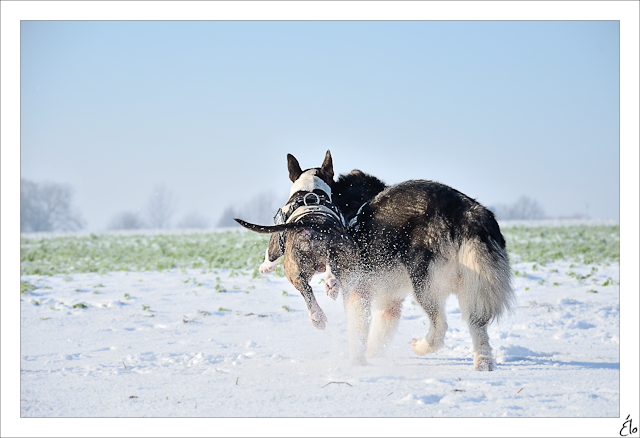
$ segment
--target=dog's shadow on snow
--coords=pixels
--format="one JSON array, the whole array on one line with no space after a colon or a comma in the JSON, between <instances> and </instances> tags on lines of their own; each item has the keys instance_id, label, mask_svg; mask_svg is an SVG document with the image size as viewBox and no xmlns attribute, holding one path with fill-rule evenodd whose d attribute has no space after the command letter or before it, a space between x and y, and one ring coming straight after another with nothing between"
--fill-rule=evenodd
<instances>
[{"instance_id":1,"label":"dog's shadow on snow","mask_svg":"<svg viewBox=\"0 0 640 438\"><path fill-rule=\"evenodd\" d=\"M509 362L496 363L496 370L503 370L508 371L512 368L527 370L543 370L556 369L561 370L565 367L571 367L587 369L599 369L620 370L620 362L596 362L574 361L563 361L535 358L522 358L521 360ZM447 366L456 365L473 367L473 358L431 357L411 357L408 365L413 365L417 362L423 364L441 366Z\"/></svg>"},{"instance_id":2,"label":"dog's shadow on snow","mask_svg":"<svg viewBox=\"0 0 640 438\"><path fill-rule=\"evenodd\" d=\"M525 367L528 369L536 369L532 367L540 366L539 370L558 369L562 370L565 367L573 367L587 369L608 369L619 370L620 366L619 362L611 363L613 362L596 362L574 361L564 361L535 358L524 358L517 362L506 362L497 364L497 368L520 367Z\"/></svg>"},{"instance_id":3,"label":"dog's shadow on snow","mask_svg":"<svg viewBox=\"0 0 640 438\"><path fill-rule=\"evenodd\" d=\"M575 361L573 362L569 362L565 364L569 365L578 366L586 368L597 369L613 369L620 370L620 363L594 362L596 363L588 362L581 362Z\"/></svg>"},{"instance_id":4,"label":"dog's shadow on snow","mask_svg":"<svg viewBox=\"0 0 640 438\"><path fill-rule=\"evenodd\" d=\"M545 365L553 367L555 364L559 364L561 366L569 366L592 369L611 369L620 370L620 362L613 363L609 362L594 362L572 361L565 362L563 361L537 360L531 362L538 364Z\"/></svg>"}]
</instances>

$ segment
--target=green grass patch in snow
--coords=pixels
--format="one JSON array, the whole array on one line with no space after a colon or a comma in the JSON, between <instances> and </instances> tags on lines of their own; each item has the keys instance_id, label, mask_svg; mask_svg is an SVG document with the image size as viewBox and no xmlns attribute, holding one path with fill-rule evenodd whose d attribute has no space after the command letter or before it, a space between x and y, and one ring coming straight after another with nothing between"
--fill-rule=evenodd
<instances>
[{"instance_id":1,"label":"green grass patch in snow","mask_svg":"<svg viewBox=\"0 0 640 438\"><path fill-rule=\"evenodd\" d=\"M234 275L238 275L237 271L244 271L253 278L262 278L256 267L263 261L265 249L268 245L268 235L239 231L192 234L122 235L107 234L100 235L30 238L21 238L21 275L46 275L65 274L65 282L72 279L69 274L97 272L102 273L117 271L161 271L179 268L183 273L187 269L231 269ZM619 225L575 225L577 226L539 227L515 226L502 228L511 262L535 262L534 271L546 263L561 260L587 264L619 262ZM218 280L216 287L217 292L226 292ZM283 274L280 264L276 271L278 275ZM513 274L526 276L526 272ZM105 287L100 284L94 287Z\"/></svg>"},{"instance_id":2,"label":"green grass patch in snow","mask_svg":"<svg viewBox=\"0 0 640 438\"><path fill-rule=\"evenodd\" d=\"M101 273L116 271L160 271L177 268L182 269L196 268L219 269L252 269L262 261L269 236L238 231L216 232L218 233L155 235L101 235L30 238L21 238L21 275L47 275L96 272Z\"/></svg>"},{"instance_id":3,"label":"green grass patch in snow","mask_svg":"<svg viewBox=\"0 0 640 438\"><path fill-rule=\"evenodd\" d=\"M20 293L22 294L26 294L31 291L37 288L32 284L26 281L21 281L20 289Z\"/></svg>"},{"instance_id":4,"label":"green grass patch in snow","mask_svg":"<svg viewBox=\"0 0 640 438\"><path fill-rule=\"evenodd\" d=\"M529 227L521 226L505 227L501 230L507 243L507 249L512 262L533 262L539 264L560 260L577 262L585 264L597 264L609 262L620 262L620 234L619 225L576 225L574 226L542 227Z\"/></svg>"}]
</instances>

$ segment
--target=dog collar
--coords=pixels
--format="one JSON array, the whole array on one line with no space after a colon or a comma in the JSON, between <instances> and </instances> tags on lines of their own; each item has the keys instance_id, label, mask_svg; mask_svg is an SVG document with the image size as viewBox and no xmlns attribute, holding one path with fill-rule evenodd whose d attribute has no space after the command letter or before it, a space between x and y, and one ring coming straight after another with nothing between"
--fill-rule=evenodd
<instances>
[{"instance_id":1,"label":"dog collar","mask_svg":"<svg viewBox=\"0 0 640 438\"><path fill-rule=\"evenodd\" d=\"M370 202L370 200L365 202L365 203L361 205L356 214L350 221L347 226L348 231L356 232L359 230L363 215L363 210Z\"/></svg>"},{"instance_id":2,"label":"dog collar","mask_svg":"<svg viewBox=\"0 0 640 438\"><path fill-rule=\"evenodd\" d=\"M331 216L340 222L343 227L347 225L343 216L339 208L331 202L329 196L322 193L309 192L295 197L285 207L280 208L274 217L274 223L277 225L300 220L301 217L314 213L318 213Z\"/></svg>"}]
</instances>

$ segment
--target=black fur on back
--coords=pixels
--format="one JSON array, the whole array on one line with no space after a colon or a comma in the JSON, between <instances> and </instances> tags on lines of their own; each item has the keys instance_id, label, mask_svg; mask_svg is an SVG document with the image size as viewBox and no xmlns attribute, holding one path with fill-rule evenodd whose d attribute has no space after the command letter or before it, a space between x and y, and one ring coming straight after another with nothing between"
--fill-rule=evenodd
<instances>
[{"instance_id":1,"label":"black fur on back","mask_svg":"<svg viewBox=\"0 0 640 438\"><path fill-rule=\"evenodd\" d=\"M389 187L380 193L363 209L361 226L355 237L362 247L366 265L376 265L395 256L408 261L415 257L414 251L418 248L422 255L423 261L428 264L431 258L440 254L446 241L456 244L466 239L478 238L490 250L505 251L505 242L493 213L475 200L448 186L437 182L425 180L411 180Z\"/></svg>"},{"instance_id":2,"label":"black fur on back","mask_svg":"<svg viewBox=\"0 0 640 438\"><path fill-rule=\"evenodd\" d=\"M338 179L333 186L333 195L332 200L340 209L347 223L355 216L359 208L366 202L370 200L387 187L385 183L379 179L373 176L356 169L347 174L340 175Z\"/></svg>"},{"instance_id":3,"label":"black fur on back","mask_svg":"<svg viewBox=\"0 0 640 438\"><path fill-rule=\"evenodd\" d=\"M447 296L452 293L457 295L463 319L467 321L474 346L474 367L478 370L493 370L493 363L487 330L487 325L512 308L515 298L511 282L511 274L505 242L493 213L475 200L444 184L426 180L412 180L387 187L381 180L355 169L349 175L341 175L333 186L335 204L341 209L346 220L356 219L347 230L358 248L357 266L351 287L345 290L345 302L348 318L352 318L350 331L351 361L356 364L365 363L371 347L374 356L378 347L376 338L368 339L369 317L373 319L382 312L373 315L356 299L350 300L348 296L387 296L379 302L385 303L391 314L398 310L388 305L403 294L407 278L411 283L413 295L430 318L430 331L422 340L415 339L410 343L418 356L434 352L443 345L447 327L444 308Z\"/></svg>"}]
</instances>

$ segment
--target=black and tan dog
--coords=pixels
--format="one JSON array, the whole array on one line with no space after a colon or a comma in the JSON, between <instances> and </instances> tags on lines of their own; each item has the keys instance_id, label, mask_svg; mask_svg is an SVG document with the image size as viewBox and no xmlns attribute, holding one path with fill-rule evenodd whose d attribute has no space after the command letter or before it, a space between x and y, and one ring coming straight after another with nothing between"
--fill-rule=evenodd
<instances>
[{"instance_id":1,"label":"black and tan dog","mask_svg":"<svg viewBox=\"0 0 640 438\"><path fill-rule=\"evenodd\" d=\"M346 272L355 268L358 250L352 238L348 235L341 212L332 201L333 167L330 151L327 151L322 167L302 170L296 158L292 154L287 155L289 176L293 184L287 204L279 210L276 216L276 226L260 226L236 219L239 224L255 232L272 234L265 256L265 260L258 270L262 273L272 272L282 257L286 277L301 293L305 300L313 326L319 329L325 329L327 318L315 298L309 282L314 275L326 271L325 288L328 295L335 299L337 295L340 277Z\"/></svg>"}]
</instances>

